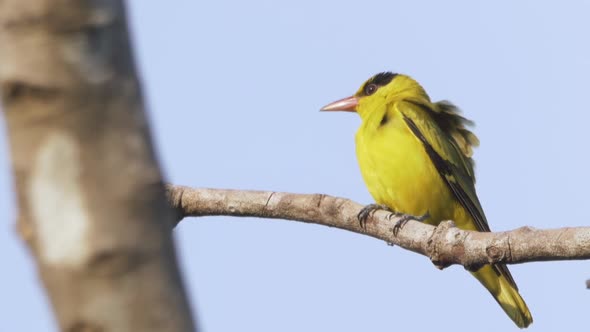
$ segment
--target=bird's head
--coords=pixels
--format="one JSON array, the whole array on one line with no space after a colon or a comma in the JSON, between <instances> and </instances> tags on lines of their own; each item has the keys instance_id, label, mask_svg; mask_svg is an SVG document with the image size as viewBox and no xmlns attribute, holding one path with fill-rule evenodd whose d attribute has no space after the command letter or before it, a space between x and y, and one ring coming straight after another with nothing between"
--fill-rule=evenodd
<instances>
[{"instance_id":1,"label":"bird's head","mask_svg":"<svg viewBox=\"0 0 590 332\"><path fill-rule=\"evenodd\" d=\"M393 101L404 99L410 99L423 102L424 101L430 102L429 98L419 83L410 77L405 75L388 72L384 72L375 75L366 81L354 95L331 103L323 107L320 111L338 111L357 112L362 118L372 110L376 110Z\"/></svg>"}]
</instances>

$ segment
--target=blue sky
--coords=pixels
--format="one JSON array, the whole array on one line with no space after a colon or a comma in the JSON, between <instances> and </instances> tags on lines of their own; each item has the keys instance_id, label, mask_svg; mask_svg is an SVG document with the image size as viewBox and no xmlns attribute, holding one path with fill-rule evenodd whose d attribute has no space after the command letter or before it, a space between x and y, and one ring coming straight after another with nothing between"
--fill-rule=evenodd
<instances>
[{"instance_id":1,"label":"blue sky","mask_svg":"<svg viewBox=\"0 0 590 332\"><path fill-rule=\"evenodd\" d=\"M318 113L320 106L354 92L366 78L385 69L408 74L420 81L434 100L449 99L461 107L465 115L475 121L481 146L476 152L478 194L493 230L507 230L526 225L541 228L588 225L587 191L590 184L587 144L590 140L588 94L590 83L590 45L588 40L590 2L556 3L533 1L499 1L483 3L462 1L271 1L178 1L171 3L132 0L129 5L137 61L141 71L153 131L163 168L171 183L202 187L272 190L344 196L365 204L372 202L360 176L354 153L354 134L360 121L356 115ZM517 329L482 286L459 266L438 272L426 258L365 236L319 226L286 221L214 217L184 220L175 232L184 279L201 326L207 331L374 331L446 329L461 331L508 331ZM0 287L3 331L49 331L57 329L28 252L14 232L15 211L4 130L0 130L0 253L5 266ZM590 295L583 282L590 277L589 262L548 262L510 266L514 276L535 320L529 331L587 330Z\"/></svg>"}]
</instances>

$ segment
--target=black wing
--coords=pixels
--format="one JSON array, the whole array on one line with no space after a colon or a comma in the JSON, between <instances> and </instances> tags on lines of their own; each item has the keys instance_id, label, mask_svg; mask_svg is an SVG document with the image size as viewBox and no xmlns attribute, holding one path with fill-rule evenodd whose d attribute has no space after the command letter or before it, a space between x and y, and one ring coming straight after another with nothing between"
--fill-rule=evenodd
<instances>
[{"instance_id":1,"label":"black wing","mask_svg":"<svg viewBox=\"0 0 590 332\"><path fill-rule=\"evenodd\" d=\"M455 197L468 212L475 224L478 231L485 232L491 232L484 214L480 203L476 195L473 180L469 175L452 163L444 159L435 149L430 143L413 120L405 115L402 116L412 133L421 141L426 152L443 180L447 185ZM514 280L511 274L505 265L501 264L491 265L497 275L504 275L513 287L518 290Z\"/></svg>"}]
</instances>

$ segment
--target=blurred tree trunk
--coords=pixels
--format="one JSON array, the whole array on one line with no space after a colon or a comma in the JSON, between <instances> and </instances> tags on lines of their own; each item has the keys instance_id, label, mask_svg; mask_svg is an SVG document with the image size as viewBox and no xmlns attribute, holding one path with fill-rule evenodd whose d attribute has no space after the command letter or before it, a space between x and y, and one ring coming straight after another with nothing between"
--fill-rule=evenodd
<instances>
[{"instance_id":1,"label":"blurred tree trunk","mask_svg":"<svg viewBox=\"0 0 590 332\"><path fill-rule=\"evenodd\" d=\"M123 4L116 0L0 0L0 89L7 125L19 206L18 229L36 258L38 270L48 293L62 331L191 331L195 329L177 265L171 233L174 216L165 199L163 183L150 138L139 83L134 66Z\"/></svg>"}]
</instances>

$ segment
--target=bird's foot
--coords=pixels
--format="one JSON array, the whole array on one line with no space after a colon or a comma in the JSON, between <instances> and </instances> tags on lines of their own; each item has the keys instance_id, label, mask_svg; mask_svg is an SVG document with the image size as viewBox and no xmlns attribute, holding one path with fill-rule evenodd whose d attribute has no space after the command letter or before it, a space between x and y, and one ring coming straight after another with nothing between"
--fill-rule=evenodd
<instances>
[{"instance_id":1,"label":"bird's foot","mask_svg":"<svg viewBox=\"0 0 590 332\"><path fill-rule=\"evenodd\" d=\"M408 221L413 220L417 221L422 222L429 218L430 216L429 212L424 213L426 214L420 216L416 216L408 214L398 213L391 213L393 214L388 217L392 218L390 217L393 215L401 218L397 221L392 229L394 236L398 236L397 235L401 229L405 226Z\"/></svg>"},{"instance_id":2,"label":"bird's foot","mask_svg":"<svg viewBox=\"0 0 590 332\"><path fill-rule=\"evenodd\" d=\"M365 230L367 219L375 213L375 211L379 210L383 210L391 212L393 214L395 214L388 206L380 204L369 204L362 208L360 212L359 212L357 216L359 223L360 227Z\"/></svg>"}]
</instances>

